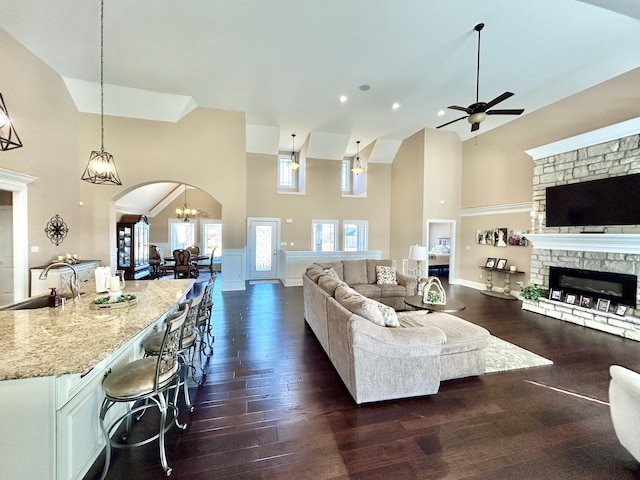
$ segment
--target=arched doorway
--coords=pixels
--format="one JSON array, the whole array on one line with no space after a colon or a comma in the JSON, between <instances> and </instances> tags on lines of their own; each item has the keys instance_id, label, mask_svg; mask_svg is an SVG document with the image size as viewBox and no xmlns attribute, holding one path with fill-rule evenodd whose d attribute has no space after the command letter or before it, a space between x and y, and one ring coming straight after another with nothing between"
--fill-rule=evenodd
<instances>
[{"instance_id":1,"label":"arched doorway","mask_svg":"<svg viewBox=\"0 0 640 480\"><path fill-rule=\"evenodd\" d=\"M214 259L214 269L221 271L222 233L222 205L212 196L199 188L174 181L159 181L134 186L114 200L115 223L124 214L144 214L149 222L149 236L150 244L160 247L165 257L169 257L174 249L194 245L199 247L202 255L208 258L202 262L209 266L211 252L217 255ZM185 204L199 213L187 219L177 217L176 209L184 209Z\"/></svg>"}]
</instances>

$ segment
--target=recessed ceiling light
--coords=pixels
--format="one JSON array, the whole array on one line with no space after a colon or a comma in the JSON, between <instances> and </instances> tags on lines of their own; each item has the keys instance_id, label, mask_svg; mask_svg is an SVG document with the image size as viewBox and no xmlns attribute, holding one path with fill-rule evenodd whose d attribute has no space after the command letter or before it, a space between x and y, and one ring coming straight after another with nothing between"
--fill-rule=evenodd
<instances>
[{"instance_id":1,"label":"recessed ceiling light","mask_svg":"<svg viewBox=\"0 0 640 480\"><path fill-rule=\"evenodd\" d=\"M341 103L345 103L348 99L349 98L345 95L341 95L339 99Z\"/></svg>"},{"instance_id":2,"label":"recessed ceiling light","mask_svg":"<svg viewBox=\"0 0 640 480\"><path fill-rule=\"evenodd\" d=\"M439 116L443 116L445 113L445 111L443 110L439 110L437 114Z\"/></svg>"},{"instance_id":3,"label":"recessed ceiling light","mask_svg":"<svg viewBox=\"0 0 640 480\"><path fill-rule=\"evenodd\" d=\"M370 90L371 86L366 84L364 84L357 87L362 91L366 91Z\"/></svg>"},{"instance_id":4,"label":"recessed ceiling light","mask_svg":"<svg viewBox=\"0 0 640 480\"><path fill-rule=\"evenodd\" d=\"M400 104L398 102L394 102L392 106L392 109L397 110L400 106Z\"/></svg>"}]
</instances>

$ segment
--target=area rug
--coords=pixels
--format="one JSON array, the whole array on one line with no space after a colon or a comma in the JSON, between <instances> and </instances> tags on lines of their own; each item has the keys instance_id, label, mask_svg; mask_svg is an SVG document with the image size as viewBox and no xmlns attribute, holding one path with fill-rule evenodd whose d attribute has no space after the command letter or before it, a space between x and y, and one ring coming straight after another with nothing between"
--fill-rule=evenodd
<instances>
[{"instance_id":1,"label":"area rug","mask_svg":"<svg viewBox=\"0 0 640 480\"><path fill-rule=\"evenodd\" d=\"M487 347L485 347L485 362L486 368L485 373L491 373L500 372L549 365L553 365L552 361L527 350L523 348L491 335ZM406 315L425 314L429 314L425 311L407 311L405 312L398 312L398 318Z\"/></svg>"},{"instance_id":2,"label":"area rug","mask_svg":"<svg viewBox=\"0 0 640 480\"><path fill-rule=\"evenodd\" d=\"M492 373L554 364L553 362L532 352L510 343L492 335L485 350L485 358L486 368L485 373Z\"/></svg>"}]
</instances>

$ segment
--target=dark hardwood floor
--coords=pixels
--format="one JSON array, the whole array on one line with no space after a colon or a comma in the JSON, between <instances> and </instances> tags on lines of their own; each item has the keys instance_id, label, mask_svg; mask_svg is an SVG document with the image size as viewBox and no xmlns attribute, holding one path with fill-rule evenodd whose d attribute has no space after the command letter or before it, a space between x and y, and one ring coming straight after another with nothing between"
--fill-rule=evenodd
<instances>
[{"instance_id":1,"label":"dark hardwood floor","mask_svg":"<svg viewBox=\"0 0 640 480\"><path fill-rule=\"evenodd\" d=\"M591 400L608 401L609 365L618 364L640 371L640 343L520 310L520 302L488 297L462 286L447 286L447 296L466 302L467 308L456 315L488 328L494 335L553 360L553 365L444 382L436 395L356 406L303 317L302 288L269 284L249 285L246 291L220 293L220 280L214 290L215 353L209 364L206 384L191 390L196 412L180 414L190 422L187 431L170 430L167 435L167 454L174 479L448 479L640 479L640 466L618 442L611 423L608 405ZM156 441L139 449L115 451L108 479L165 479L159 460ZM85 478L98 479L104 460L100 457ZM150 415L135 427L144 429Z\"/></svg>"}]
</instances>

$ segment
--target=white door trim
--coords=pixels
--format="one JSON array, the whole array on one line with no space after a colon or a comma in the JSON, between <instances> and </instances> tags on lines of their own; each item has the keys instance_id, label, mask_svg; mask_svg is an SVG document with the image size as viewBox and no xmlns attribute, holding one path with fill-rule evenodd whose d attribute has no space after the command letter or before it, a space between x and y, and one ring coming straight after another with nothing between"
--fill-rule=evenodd
<instances>
[{"instance_id":1,"label":"white door trim","mask_svg":"<svg viewBox=\"0 0 640 480\"><path fill-rule=\"evenodd\" d=\"M13 244L14 282L14 300L17 301L28 297L29 274L28 251L29 247L28 226L28 196L27 185L38 178L33 176L0 168L0 189L13 192L12 198L13 210Z\"/></svg>"}]
</instances>

